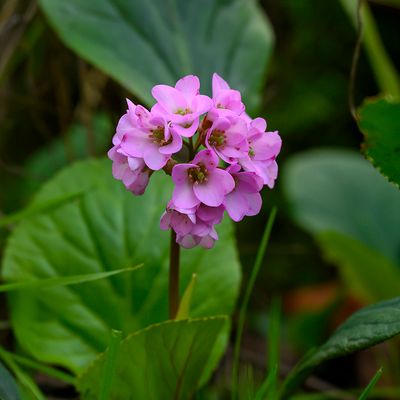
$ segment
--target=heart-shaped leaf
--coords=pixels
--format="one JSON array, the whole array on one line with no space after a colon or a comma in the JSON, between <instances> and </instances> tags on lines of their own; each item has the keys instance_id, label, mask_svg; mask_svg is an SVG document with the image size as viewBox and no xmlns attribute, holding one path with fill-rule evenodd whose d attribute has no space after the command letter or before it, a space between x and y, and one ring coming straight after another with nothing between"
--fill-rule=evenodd
<instances>
[{"instance_id":1,"label":"heart-shaped leaf","mask_svg":"<svg viewBox=\"0 0 400 400\"><path fill-rule=\"evenodd\" d=\"M379 343L389 339L400 333L400 298L398 297L393 299L375 304L364 308L358 311L348 318L334 333L327 342L300 362L287 378L284 385L284 393L289 393L297 387L311 372L318 365L325 361L371 347Z\"/></svg>"},{"instance_id":2,"label":"heart-shaped leaf","mask_svg":"<svg viewBox=\"0 0 400 400\"><path fill-rule=\"evenodd\" d=\"M83 195L44 214L34 215L17 225L10 237L5 252L3 264L3 278L9 282L97 273L115 270L144 263L144 267L137 271L79 285L53 287L11 292L9 296L13 328L22 349L41 361L62 365L78 373L106 348L111 328L121 330L125 335L167 318L167 289L169 233L159 230L159 219L172 193L171 179L162 173L154 174L144 197L135 197L111 177L111 163L107 160L93 160L77 163L60 172L56 177L44 185L32 202L32 207L38 207L44 202L80 190ZM181 289L186 288L194 272L199 277L193 294L190 315L196 317L230 314L233 309L240 282L240 269L233 236L232 224L226 219L219 228L220 239L211 251L199 248L181 252ZM215 354L216 361L225 347L222 342Z\"/></svg>"},{"instance_id":3,"label":"heart-shaped leaf","mask_svg":"<svg viewBox=\"0 0 400 400\"><path fill-rule=\"evenodd\" d=\"M113 383L109 397L115 400L124 400L129 398L166 400L175 399L188 399L198 385L219 335L226 329L227 319L223 317L178 321L170 321L152 326L128 336L120 345L116 360ZM108 351L105 351L83 374L79 381L78 386L83 398L88 400L101 398L99 392L101 378Z\"/></svg>"},{"instance_id":4,"label":"heart-shaped leaf","mask_svg":"<svg viewBox=\"0 0 400 400\"><path fill-rule=\"evenodd\" d=\"M177 0L173 1L155 0L150 1L132 0L100 0L96 1L76 0L63 1L41 0L40 5L63 41L83 58L89 61L107 73L150 106L153 102L150 91L153 85L160 83L172 84L179 78L187 74L199 75L206 93L210 93L212 72L217 72L229 82L231 86L241 91L249 107L254 108L260 100L259 93L272 48L273 36L269 23L254 0L207 0L197 1Z\"/></svg>"},{"instance_id":5,"label":"heart-shaped leaf","mask_svg":"<svg viewBox=\"0 0 400 400\"><path fill-rule=\"evenodd\" d=\"M359 127L365 137L365 141L363 145L363 151L367 157L378 170L392 182L400 186L400 102L392 102L386 99L368 100L358 111L359 117Z\"/></svg>"}]
</instances>

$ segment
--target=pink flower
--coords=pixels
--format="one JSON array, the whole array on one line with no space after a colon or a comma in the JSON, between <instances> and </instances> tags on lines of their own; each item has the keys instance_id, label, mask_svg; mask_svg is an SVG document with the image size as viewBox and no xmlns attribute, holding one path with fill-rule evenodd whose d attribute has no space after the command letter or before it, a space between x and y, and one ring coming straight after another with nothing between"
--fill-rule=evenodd
<instances>
[{"instance_id":1,"label":"pink flower","mask_svg":"<svg viewBox=\"0 0 400 400\"><path fill-rule=\"evenodd\" d=\"M164 213L161 218L160 223L160 228L163 230L173 229L177 234L179 236L184 236L190 234L195 224L196 220L195 213L187 214L174 209L172 205L169 205Z\"/></svg>"},{"instance_id":2,"label":"pink flower","mask_svg":"<svg viewBox=\"0 0 400 400\"><path fill-rule=\"evenodd\" d=\"M157 85L152 90L152 95L158 102L153 106L152 111L164 116L168 120L172 122L172 126L176 132L185 137L190 137L194 135L199 125L199 116L209 111L212 106L212 100L207 96L199 94L200 84L198 77L193 75L188 75L178 81L174 87L163 85Z\"/></svg>"},{"instance_id":3,"label":"pink flower","mask_svg":"<svg viewBox=\"0 0 400 400\"><path fill-rule=\"evenodd\" d=\"M232 219L236 222L241 221L246 216L253 216L258 214L261 208L262 200L260 193L259 193L263 186L263 179L253 172L240 172L241 167L237 164L231 166L227 169L232 175L235 181L235 189L226 196L224 203L227 212Z\"/></svg>"},{"instance_id":4,"label":"pink flower","mask_svg":"<svg viewBox=\"0 0 400 400\"><path fill-rule=\"evenodd\" d=\"M201 202L212 207L216 207L222 204L226 195L234 189L235 184L231 175L225 170L218 168L218 158L215 153L209 150L203 150L197 154L191 163L175 165L172 171L172 178L175 185L172 199L174 204L178 207L187 209L198 206Z\"/></svg>"},{"instance_id":5,"label":"pink flower","mask_svg":"<svg viewBox=\"0 0 400 400\"><path fill-rule=\"evenodd\" d=\"M132 157L138 157L143 158L145 163L150 169L155 170L162 169L170 158L172 154L179 152L182 147L182 138L172 129L170 129L166 121L163 117L156 115L156 116L151 113L142 106L136 106L135 111L136 118L132 124L133 118L123 123L124 127L127 126L131 129L125 128L126 132L122 137L121 142L121 147L125 153Z\"/></svg>"},{"instance_id":6,"label":"pink flower","mask_svg":"<svg viewBox=\"0 0 400 400\"><path fill-rule=\"evenodd\" d=\"M245 111L245 107L241 100L241 95L239 91L231 89L226 81L220 77L217 73L214 73L212 80L212 90L214 106L218 112L219 116L226 116L231 114L240 115Z\"/></svg>"},{"instance_id":7,"label":"pink flower","mask_svg":"<svg viewBox=\"0 0 400 400\"><path fill-rule=\"evenodd\" d=\"M207 148L214 150L221 159L228 163L232 163L237 162L237 160L246 156L248 152L247 133L247 126L244 120L238 117L232 118L220 118L216 119L207 133L205 141Z\"/></svg>"},{"instance_id":8,"label":"pink flower","mask_svg":"<svg viewBox=\"0 0 400 400\"><path fill-rule=\"evenodd\" d=\"M249 150L247 156L239 160L239 162L246 171L254 172L263 178L264 184L268 185L272 189L277 176L278 168L275 159L280 151L282 142L278 132L265 132L266 126L266 121L261 118L256 118L251 122L247 140L248 140Z\"/></svg>"},{"instance_id":9,"label":"pink flower","mask_svg":"<svg viewBox=\"0 0 400 400\"><path fill-rule=\"evenodd\" d=\"M120 145L116 145L111 148L108 153L108 157L113 161L112 167L112 171L114 178L122 181L126 188L134 194L139 195L143 194L148 184L151 171L146 166L142 158L129 157L121 151Z\"/></svg>"},{"instance_id":10,"label":"pink flower","mask_svg":"<svg viewBox=\"0 0 400 400\"><path fill-rule=\"evenodd\" d=\"M119 121L116 129L116 133L111 141L115 145L119 145L121 142L124 135L129 133L137 126L138 122L138 118L135 112L137 106L132 102L128 99L126 99L128 105L128 109L126 113L121 117Z\"/></svg>"},{"instance_id":11,"label":"pink flower","mask_svg":"<svg viewBox=\"0 0 400 400\"><path fill-rule=\"evenodd\" d=\"M183 235L177 235L177 241L182 247L191 248L197 245L208 249L213 247L216 240L218 240L218 235L215 229L215 225L220 223L222 221L224 210L224 206L215 207L211 207L201 204L196 211L196 222L189 234Z\"/></svg>"}]
</instances>

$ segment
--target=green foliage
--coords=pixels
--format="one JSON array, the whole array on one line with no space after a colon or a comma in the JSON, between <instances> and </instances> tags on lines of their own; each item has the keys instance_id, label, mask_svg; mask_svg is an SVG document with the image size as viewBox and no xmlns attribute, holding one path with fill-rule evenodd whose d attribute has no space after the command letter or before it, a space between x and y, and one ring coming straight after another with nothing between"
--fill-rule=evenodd
<instances>
[{"instance_id":1,"label":"green foliage","mask_svg":"<svg viewBox=\"0 0 400 400\"><path fill-rule=\"evenodd\" d=\"M40 0L41 7L64 42L81 56L107 73L149 105L153 103L151 92L152 86L159 83L172 84L179 78L187 74L198 75L209 93L212 72L217 72L222 76L234 87L242 92L248 106L252 109L259 101L259 92L268 60L271 55L273 36L269 23L254 0L233 0L219 1L215 0L197 1L176 0L166 2L162 0L148 2L119 0L104 0L93 2L82 0L74 0L66 2L56 2L52 0Z\"/></svg>"},{"instance_id":2,"label":"green foliage","mask_svg":"<svg viewBox=\"0 0 400 400\"><path fill-rule=\"evenodd\" d=\"M400 193L395 187L388 185L385 179L366 161L358 154L342 150L315 150L293 157L286 166L284 178L285 189L290 202L292 215L298 223L316 237L329 261L337 262L348 286L355 289L366 300L375 301L399 294L398 281L400 260L398 250L400 242ZM378 279L374 275L382 273ZM391 281L386 282L384 276Z\"/></svg>"},{"instance_id":3,"label":"green foliage","mask_svg":"<svg viewBox=\"0 0 400 400\"><path fill-rule=\"evenodd\" d=\"M120 329L125 335L154 323L165 320L167 315L168 232L159 230L158 222L171 192L171 183L162 173L154 175L146 194L141 197L134 197L117 181L111 177L111 163L107 160L90 160L77 163L59 173L54 179L45 184L33 200L32 206L81 190L86 194L45 214L33 216L17 225L9 239L3 261L3 278L8 282L21 282L36 279L55 279L77 275L109 272L143 263L143 268L131 274L122 274L80 285L45 287L34 290L15 291L9 294L12 323L17 338L23 350L41 361L61 365L78 374L101 352L107 347L110 329ZM181 289L187 286L193 273L198 274L198 281L192 298L191 317L200 317L232 313L240 280L240 270L233 237L232 225L227 219L219 228L220 239L213 250L205 251L201 248L182 252ZM228 332L223 332L213 352L215 363L224 350Z\"/></svg>"},{"instance_id":4,"label":"green foliage","mask_svg":"<svg viewBox=\"0 0 400 400\"><path fill-rule=\"evenodd\" d=\"M0 362L0 400L20 400L20 398L17 385L12 376L4 366Z\"/></svg>"},{"instance_id":5,"label":"green foliage","mask_svg":"<svg viewBox=\"0 0 400 400\"><path fill-rule=\"evenodd\" d=\"M363 150L366 156L381 173L398 186L400 185L400 164L399 160L400 152L400 103L384 99L371 100L365 102L363 106L359 109L359 127L365 137L365 142L363 145Z\"/></svg>"},{"instance_id":6,"label":"green foliage","mask_svg":"<svg viewBox=\"0 0 400 400\"><path fill-rule=\"evenodd\" d=\"M375 304L364 308L351 315L333 334L325 343L315 351L312 352L301 361L289 375L285 382L283 390L284 397L302 383L315 367L330 359L343 356L363 349L371 347L378 343L385 341L400 333L400 297Z\"/></svg>"},{"instance_id":7,"label":"green foliage","mask_svg":"<svg viewBox=\"0 0 400 400\"><path fill-rule=\"evenodd\" d=\"M117 357L117 369L111 391L111 399L116 400L124 400L129 398L166 400L175 399L188 399L198 385L218 336L226 329L228 320L223 317L209 318L179 321L170 321L154 325L131 335L121 342ZM81 376L78 386L82 394L83 399L98 399L100 378L107 353L107 350Z\"/></svg>"}]
</instances>

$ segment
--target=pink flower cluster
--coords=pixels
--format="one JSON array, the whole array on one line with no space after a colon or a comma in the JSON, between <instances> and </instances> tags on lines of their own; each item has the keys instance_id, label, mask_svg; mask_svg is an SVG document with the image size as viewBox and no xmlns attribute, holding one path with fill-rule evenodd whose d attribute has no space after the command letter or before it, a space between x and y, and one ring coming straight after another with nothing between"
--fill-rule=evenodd
<instances>
[{"instance_id":1,"label":"pink flower cluster","mask_svg":"<svg viewBox=\"0 0 400 400\"><path fill-rule=\"evenodd\" d=\"M263 118L251 119L246 113L240 92L232 89L219 75L214 73L212 83L212 98L200 94L200 83L198 77L190 75L179 80L175 86L157 85L151 91L157 102L150 110L128 101L128 111L119 121L108 156L113 162L113 176L122 181L127 189L137 195L143 194L153 172L162 169L171 176L174 184L174 191L160 222L161 229L173 229L176 233L177 241L182 247L189 248L199 245L210 249L218 238L215 226L221 222L225 210L234 221L258 214L262 203L260 192L264 185L273 188L278 171L276 160L281 148L281 139L278 132L266 132L267 124Z\"/></svg>"}]
</instances>

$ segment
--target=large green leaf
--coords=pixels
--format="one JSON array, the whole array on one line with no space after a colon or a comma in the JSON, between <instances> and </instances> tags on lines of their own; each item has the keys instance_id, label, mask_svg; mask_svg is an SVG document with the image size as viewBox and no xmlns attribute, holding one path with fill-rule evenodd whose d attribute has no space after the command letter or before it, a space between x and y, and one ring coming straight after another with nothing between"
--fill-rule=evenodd
<instances>
[{"instance_id":1,"label":"large green leaf","mask_svg":"<svg viewBox=\"0 0 400 400\"><path fill-rule=\"evenodd\" d=\"M145 195L137 198L111 177L111 163L107 160L91 160L77 163L65 169L43 186L31 204L37 208L41 203L80 190L84 195L43 215L34 215L17 226L10 237L5 252L3 264L3 278L8 282L110 271L144 263L144 267L138 271L80 285L17 291L9 294L13 327L22 349L43 362L59 364L78 373L100 352L106 348L111 327L127 334L167 318L167 280L169 233L159 230L159 219L172 192L171 179L162 173L154 174ZM240 281L240 269L233 236L232 224L227 219L219 228L220 239L210 252L200 248L181 252L181 290L187 286L193 273L197 273L198 281L192 298L191 317L200 317L232 313ZM215 361L223 350L223 342L216 351Z\"/></svg>"},{"instance_id":2,"label":"large green leaf","mask_svg":"<svg viewBox=\"0 0 400 400\"><path fill-rule=\"evenodd\" d=\"M115 373L110 398L117 400L124 400L129 398L155 400L188 399L197 387L218 336L226 329L227 318L213 318L179 321L170 321L155 325L127 337L121 344L117 356ZM99 390L102 373L107 355L107 351L98 358L81 377L78 386L84 399L100 399Z\"/></svg>"},{"instance_id":3,"label":"large green leaf","mask_svg":"<svg viewBox=\"0 0 400 400\"><path fill-rule=\"evenodd\" d=\"M383 177L359 154L344 150L324 150L320 149L306 152L293 157L287 164L284 171L284 185L292 210L292 215L302 227L314 234L329 231L340 233L356 239L367 246L383 254L395 264L400 264L400 192Z\"/></svg>"},{"instance_id":4,"label":"large green leaf","mask_svg":"<svg viewBox=\"0 0 400 400\"><path fill-rule=\"evenodd\" d=\"M368 100L359 110L359 126L365 137L363 148L367 157L379 171L391 181L400 186L400 102L392 102L386 99L379 99L377 100Z\"/></svg>"},{"instance_id":5,"label":"large green leaf","mask_svg":"<svg viewBox=\"0 0 400 400\"><path fill-rule=\"evenodd\" d=\"M385 256L375 250L368 247L357 239L335 232L324 232L317 235L317 240L322 249L327 260L339 266L341 273L349 287L353 295L366 302L371 303L395 297L400 294L400 268Z\"/></svg>"},{"instance_id":6,"label":"large green leaf","mask_svg":"<svg viewBox=\"0 0 400 400\"><path fill-rule=\"evenodd\" d=\"M6 370L4 366L0 362L0 400L19 400L20 398L17 384L11 374Z\"/></svg>"},{"instance_id":7,"label":"large green leaf","mask_svg":"<svg viewBox=\"0 0 400 400\"><path fill-rule=\"evenodd\" d=\"M387 301L378 303L364 308L355 313L346 320L334 333L327 342L300 362L288 377L284 386L284 392L288 393L295 389L311 372L318 365L325 361L371 347L378 343L385 341L400 333L400 298L398 297Z\"/></svg>"},{"instance_id":8,"label":"large green leaf","mask_svg":"<svg viewBox=\"0 0 400 400\"><path fill-rule=\"evenodd\" d=\"M153 85L159 83L172 84L180 77L187 74L195 74L200 77L204 88L209 92L212 72L217 72L222 76L235 88L241 90L249 106L254 108L259 100L259 90L262 84L267 62L271 54L273 39L273 35L268 21L254 0L155 0L151 1L131 0L100 0L96 1L76 0L63 1L40 0L41 7L64 42L81 56L107 73L149 105L153 103L150 91Z\"/></svg>"}]
</instances>

